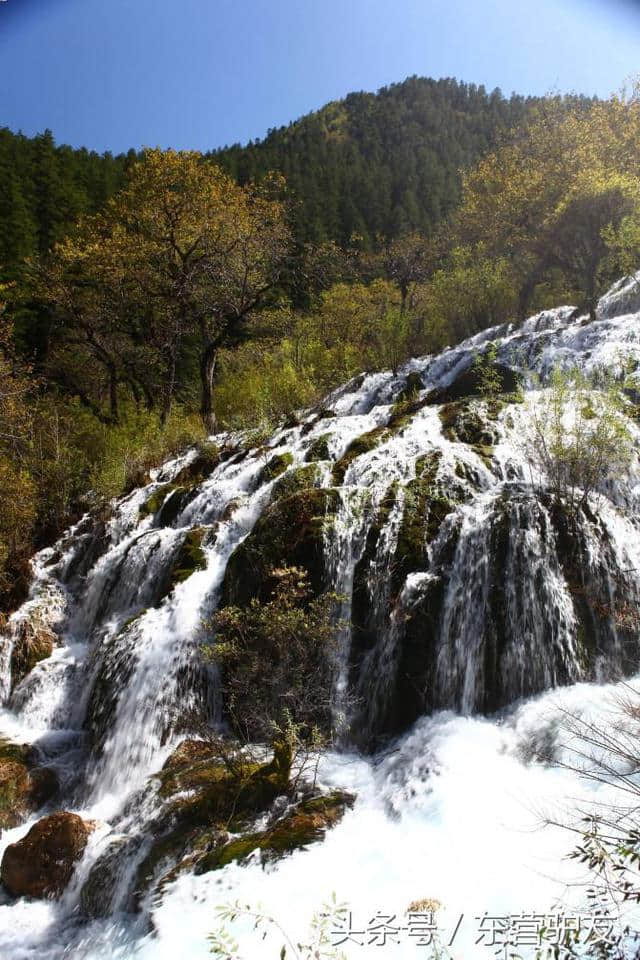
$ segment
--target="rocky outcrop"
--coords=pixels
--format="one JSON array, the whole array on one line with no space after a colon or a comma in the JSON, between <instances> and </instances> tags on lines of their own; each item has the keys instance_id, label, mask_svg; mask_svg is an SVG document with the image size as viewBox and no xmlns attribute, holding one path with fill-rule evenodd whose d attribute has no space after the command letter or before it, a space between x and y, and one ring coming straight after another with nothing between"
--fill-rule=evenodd
<instances>
[{"instance_id":1,"label":"rocky outcrop","mask_svg":"<svg viewBox=\"0 0 640 960\"><path fill-rule=\"evenodd\" d=\"M34 825L23 839L7 847L3 856L0 872L2 883L13 896L24 896L36 898L59 897L68 885L76 864L83 854L90 834L95 825L72 813L60 812L44 818Z\"/></svg>"},{"instance_id":2,"label":"rocky outcrop","mask_svg":"<svg viewBox=\"0 0 640 960\"><path fill-rule=\"evenodd\" d=\"M257 522L252 532L234 552L228 563L223 588L222 605L242 605L253 597L268 598L272 591L271 570L284 564L307 569L313 590L319 593L326 585L326 578L323 534L326 522L338 505L339 499L337 491L330 489L308 488L274 501Z\"/></svg>"},{"instance_id":3,"label":"rocky outcrop","mask_svg":"<svg viewBox=\"0 0 640 960\"><path fill-rule=\"evenodd\" d=\"M25 618L17 623L14 629L11 659L11 675L12 687L17 686L31 671L39 662L51 656L57 640L56 636L50 628L36 618Z\"/></svg>"},{"instance_id":4,"label":"rocky outcrop","mask_svg":"<svg viewBox=\"0 0 640 960\"><path fill-rule=\"evenodd\" d=\"M260 764L235 746L224 741L199 741L187 740L174 752L158 775L160 796L165 802L164 810L153 826L151 842L147 854L138 866L133 893L133 904L138 905L149 890L159 891L182 871L190 868L200 873L220 868L233 861L241 861L258 848L264 862L321 840L328 829L339 821L347 808L353 804L354 796L338 791L324 796L301 783L296 786L296 796L291 781L291 751L285 743L276 743L271 761ZM113 852L110 848L93 867L82 894L88 914L95 915L96 905L95 889L113 872ZM267 827L255 828L266 819Z\"/></svg>"},{"instance_id":5,"label":"rocky outcrop","mask_svg":"<svg viewBox=\"0 0 640 960\"><path fill-rule=\"evenodd\" d=\"M58 790L58 778L51 768L38 766L35 751L27 745L23 746L0 740L0 829L9 829L17 826L25 820L29 814L35 811L55 796Z\"/></svg>"}]
</instances>

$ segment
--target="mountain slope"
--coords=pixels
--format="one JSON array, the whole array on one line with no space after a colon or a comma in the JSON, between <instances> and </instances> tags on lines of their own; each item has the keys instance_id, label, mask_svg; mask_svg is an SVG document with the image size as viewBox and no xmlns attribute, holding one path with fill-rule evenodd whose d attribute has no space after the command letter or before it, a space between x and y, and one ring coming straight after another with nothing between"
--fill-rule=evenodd
<instances>
[{"instance_id":1,"label":"mountain slope","mask_svg":"<svg viewBox=\"0 0 640 960\"><path fill-rule=\"evenodd\" d=\"M270 131L265 139L244 146L237 145L212 153L213 158L242 183L274 169L283 173L299 206L296 216L299 237L316 241L329 238L345 244L355 232L370 243L379 234L392 237L412 228L429 233L458 202L460 187L459 172L494 144L500 134L522 122L536 99L514 95L506 100L498 89L489 94L482 86L469 85L452 79L436 80L416 77L383 88L377 93L353 93L281 129Z\"/></svg>"}]
</instances>

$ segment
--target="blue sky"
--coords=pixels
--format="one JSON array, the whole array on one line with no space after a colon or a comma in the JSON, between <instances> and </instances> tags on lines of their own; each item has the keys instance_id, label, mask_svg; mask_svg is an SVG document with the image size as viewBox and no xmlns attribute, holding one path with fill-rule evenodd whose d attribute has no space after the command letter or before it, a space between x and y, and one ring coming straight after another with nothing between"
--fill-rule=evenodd
<instances>
[{"instance_id":1,"label":"blue sky","mask_svg":"<svg viewBox=\"0 0 640 960\"><path fill-rule=\"evenodd\" d=\"M452 76L508 92L543 93L556 89L606 95L640 70L640 3L621 0L360 0L3 0L0 4L0 124L31 135L49 126L59 141L114 152L144 145L204 149L254 138L353 90L372 90L414 74L437 77Z\"/></svg>"}]
</instances>

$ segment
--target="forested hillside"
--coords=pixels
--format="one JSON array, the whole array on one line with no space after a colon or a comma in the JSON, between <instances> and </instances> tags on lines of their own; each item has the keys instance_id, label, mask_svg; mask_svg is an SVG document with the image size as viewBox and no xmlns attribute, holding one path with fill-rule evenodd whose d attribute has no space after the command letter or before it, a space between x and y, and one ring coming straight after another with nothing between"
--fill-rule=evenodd
<instances>
[{"instance_id":1,"label":"forested hillside","mask_svg":"<svg viewBox=\"0 0 640 960\"><path fill-rule=\"evenodd\" d=\"M413 77L374 93L353 93L282 128L270 131L264 139L211 152L208 156L242 184L276 170L285 176L293 205L294 227L299 239L318 242L329 239L348 244L355 235L366 248L380 235L388 238L416 229L429 234L460 200L460 172L490 148L502 134L523 121L529 109L540 99L513 95L508 100L499 92L449 79L437 80ZM31 138L0 128L0 265L7 274L23 257L36 252L43 253L66 233L79 214L96 212L123 184L126 169L136 158L135 150L119 156L56 145L51 130Z\"/></svg>"},{"instance_id":2,"label":"forested hillside","mask_svg":"<svg viewBox=\"0 0 640 960\"><path fill-rule=\"evenodd\" d=\"M379 235L392 237L415 228L429 234L460 199L460 171L495 144L500 134L521 123L536 99L514 95L507 100L498 89L488 94L484 87L448 79L436 80L414 77L381 89L378 93L353 93L285 127L270 131L264 140L215 152L211 156L242 184L273 169L282 173L299 205L295 218L298 237L316 242L331 239L347 244L355 233L367 247Z\"/></svg>"},{"instance_id":3,"label":"forested hillside","mask_svg":"<svg viewBox=\"0 0 640 960\"><path fill-rule=\"evenodd\" d=\"M36 253L45 254L55 242L62 239L79 215L96 212L122 184L127 164L135 158L135 151L115 157L108 153L100 155L92 151L56 145L50 130L31 138L0 128L0 267L5 277L13 273L23 257Z\"/></svg>"}]
</instances>

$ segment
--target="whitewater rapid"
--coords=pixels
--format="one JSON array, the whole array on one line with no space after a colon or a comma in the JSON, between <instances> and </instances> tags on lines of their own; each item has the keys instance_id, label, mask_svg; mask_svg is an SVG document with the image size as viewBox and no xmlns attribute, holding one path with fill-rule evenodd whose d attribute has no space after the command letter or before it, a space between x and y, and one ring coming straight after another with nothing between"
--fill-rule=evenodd
<instances>
[{"instance_id":1,"label":"whitewater rapid","mask_svg":"<svg viewBox=\"0 0 640 960\"><path fill-rule=\"evenodd\" d=\"M370 760L349 752L326 757L319 775L325 785L346 788L357 794L356 805L323 841L263 870L258 861L199 876L183 873L151 911L152 930L145 932L144 922L124 915L81 925L70 908L80 879L60 903L19 901L0 905L0 942L6 958L120 960L195 960L209 956L208 935L220 927L216 906L238 902L276 918L293 941L306 942L313 917L334 894L350 908L352 934L363 934L341 948L349 959L392 956L410 960L430 954L404 931L383 944L375 920L385 915L390 930L407 925L406 910L412 902L429 898L443 905L436 915L444 944L458 929L449 953L458 960L506 955L491 943L486 918L552 913L585 919L594 911L588 893L589 878L583 867L567 857L576 844L576 835L547 821L579 826L579 813L617 799L614 789L580 779L576 773L535 757L538 750L558 744L557 759L575 765L574 740L564 727L564 711L606 728L619 720L618 694L640 689L640 678L620 687L583 684L542 695L491 719L456 716L447 712L423 719L383 754ZM256 935L251 921L222 925L238 939L241 955L249 960L278 957L284 938L273 928L264 942ZM109 832L105 824L93 838L84 860L91 860ZM330 925L331 940L338 944L349 925L339 921ZM638 911L629 906L622 911L623 922L638 926ZM26 831L25 825L2 836L2 849ZM91 818L97 811L90 807L77 812Z\"/></svg>"}]
</instances>

